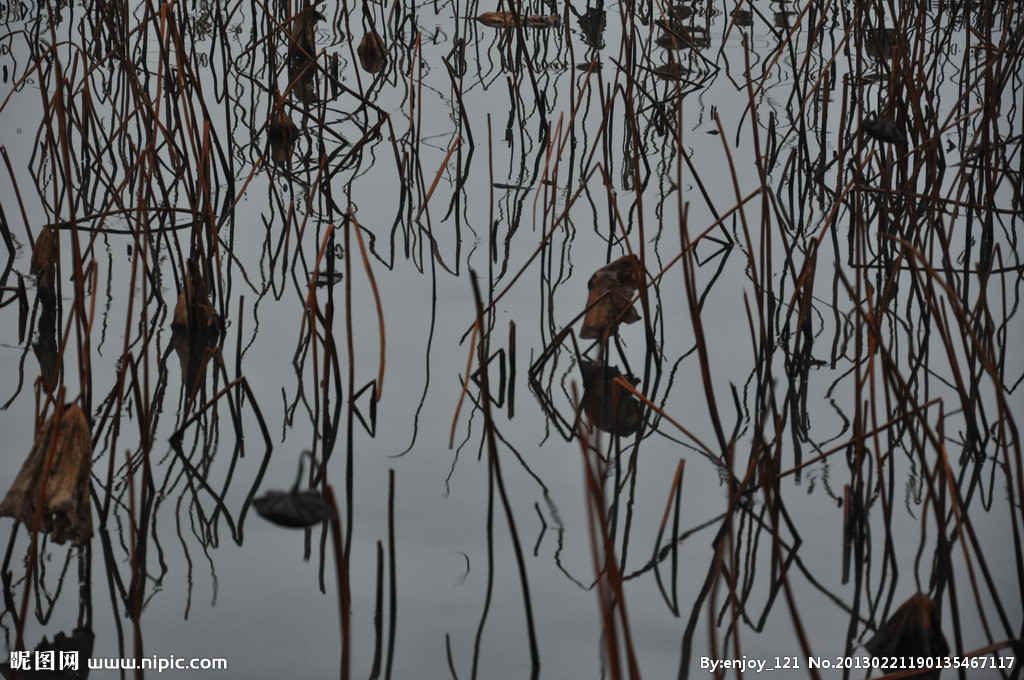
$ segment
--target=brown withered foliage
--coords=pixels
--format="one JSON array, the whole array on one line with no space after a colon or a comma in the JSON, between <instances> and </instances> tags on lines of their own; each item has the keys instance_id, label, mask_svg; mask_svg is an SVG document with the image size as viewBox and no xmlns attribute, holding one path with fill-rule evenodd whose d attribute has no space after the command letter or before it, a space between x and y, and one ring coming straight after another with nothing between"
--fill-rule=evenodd
<instances>
[{"instance_id":1,"label":"brown withered foliage","mask_svg":"<svg viewBox=\"0 0 1024 680\"><path fill-rule=\"evenodd\" d=\"M477 21L487 26L495 28L510 28L519 25L531 28L545 28L558 26L560 22L560 15L521 15L511 11L501 11L499 12L485 12L477 17Z\"/></svg>"},{"instance_id":2,"label":"brown withered foliage","mask_svg":"<svg viewBox=\"0 0 1024 680\"><path fill-rule=\"evenodd\" d=\"M70 539L76 545L84 544L92 535L92 518L89 492L92 458L92 445L89 425L79 405L71 404L64 409L55 432L56 414L47 419L36 438L32 449L6 495L0 505L0 516L12 517L32 528L35 519L41 490L43 499L40 530L49 534L55 542L61 544ZM52 449L53 457L47 472L47 459Z\"/></svg>"},{"instance_id":3,"label":"brown withered foliage","mask_svg":"<svg viewBox=\"0 0 1024 680\"><path fill-rule=\"evenodd\" d=\"M587 304L588 309L585 316L580 336L586 339L597 339L616 334L620 323L634 323L641 317L631 303L637 288L644 281L645 271L641 262L635 255L627 255L597 270L588 281L589 294Z\"/></svg>"},{"instance_id":4,"label":"brown withered foliage","mask_svg":"<svg viewBox=\"0 0 1024 680\"><path fill-rule=\"evenodd\" d=\"M949 647L942 633L938 607L932 599L923 593L917 593L901 605L897 610L878 630L871 640L864 645L875 657L944 657L949 655ZM939 677L940 669L934 669L913 677L934 680Z\"/></svg>"},{"instance_id":5,"label":"brown withered foliage","mask_svg":"<svg viewBox=\"0 0 1024 680\"><path fill-rule=\"evenodd\" d=\"M30 273L37 278L37 285L42 289L52 289L54 285L58 251L57 237L55 227L45 227L36 238L31 255Z\"/></svg>"}]
</instances>

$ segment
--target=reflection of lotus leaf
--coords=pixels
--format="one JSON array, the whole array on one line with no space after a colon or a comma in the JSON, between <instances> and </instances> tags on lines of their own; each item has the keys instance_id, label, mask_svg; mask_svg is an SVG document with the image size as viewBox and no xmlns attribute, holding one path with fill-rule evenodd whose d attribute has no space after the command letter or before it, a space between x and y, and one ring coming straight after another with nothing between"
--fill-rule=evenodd
<instances>
[{"instance_id":1,"label":"reflection of lotus leaf","mask_svg":"<svg viewBox=\"0 0 1024 680\"><path fill-rule=\"evenodd\" d=\"M634 385L638 382L635 378L628 378L622 375L618 368L599 364L583 360L580 365L584 387L582 403L585 412L594 426L608 433L623 436L630 436L639 429L642 419L640 401L624 387L617 383L616 379L621 377Z\"/></svg>"},{"instance_id":2,"label":"reflection of lotus leaf","mask_svg":"<svg viewBox=\"0 0 1024 680\"><path fill-rule=\"evenodd\" d=\"M288 91L302 102L311 103L317 101L319 95L316 76L318 71L316 61L316 23L325 20L325 16L309 7L295 16L289 33L288 68L290 83Z\"/></svg>"},{"instance_id":3,"label":"reflection of lotus leaf","mask_svg":"<svg viewBox=\"0 0 1024 680\"><path fill-rule=\"evenodd\" d=\"M331 518L332 514L330 507L323 501L317 492L309 490L301 492L293 489L289 492L269 490L260 498L254 500L253 505L259 514L269 521L280 526L292 528L308 528Z\"/></svg>"},{"instance_id":4,"label":"reflection of lotus leaf","mask_svg":"<svg viewBox=\"0 0 1024 680\"><path fill-rule=\"evenodd\" d=\"M788 10L774 12L774 23L777 28L786 29L791 28L792 22L792 18L796 16L796 12Z\"/></svg>"},{"instance_id":5,"label":"reflection of lotus leaf","mask_svg":"<svg viewBox=\"0 0 1024 680\"><path fill-rule=\"evenodd\" d=\"M584 43L590 47L599 50L605 47L603 36L606 25L606 11L602 9L590 8L584 14L579 17L578 21L581 29L581 33Z\"/></svg>"},{"instance_id":6,"label":"reflection of lotus leaf","mask_svg":"<svg viewBox=\"0 0 1024 680\"><path fill-rule=\"evenodd\" d=\"M656 40L656 43L663 48L680 50L693 48L702 49L710 46L710 36L705 27L693 24L684 24L678 18L657 20L655 24L663 31Z\"/></svg>"},{"instance_id":7,"label":"reflection of lotus leaf","mask_svg":"<svg viewBox=\"0 0 1024 680\"><path fill-rule=\"evenodd\" d=\"M279 108L269 119L267 125L267 137L272 159L277 166L287 166L299 135L299 130L285 110Z\"/></svg>"},{"instance_id":8,"label":"reflection of lotus leaf","mask_svg":"<svg viewBox=\"0 0 1024 680\"><path fill-rule=\"evenodd\" d=\"M295 16L289 34L290 39L288 56L291 62L305 63L314 59L316 54L316 22L327 20L324 15L312 8L308 8Z\"/></svg>"},{"instance_id":9,"label":"reflection of lotus leaf","mask_svg":"<svg viewBox=\"0 0 1024 680\"><path fill-rule=\"evenodd\" d=\"M199 390L205 377L206 368L209 363L208 358L213 356L218 346L219 339L216 334L208 333L190 334L183 330L172 331L171 344L178 358L181 369L183 386L192 394Z\"/></svg>"},{"instance_id":10,"label":"reflection of lotus leaf","mask_svg":"<svg viewBox=\"0 0 1024 680\"><path fill-rule=\"evenodd\" d=\"M666 18L655 20L656 24L666 30L676 30L673 26L677 27L681 25L681 21L689 18L694 15L694 11L691 7L684 5L678 5L669 9L665 14Z\"/></svg>"},{"instance_id":11,"label":"reflection of lotus leaf","mask_svg":"<svg viewBox=\"0 0 1024 680\"><path fill-rule=\"evenodd\" d=\"M58 388L61 365L56 334L56 321L57 315L55 294L53 290L40 286L38 298L40 309L36 339L32 346L40 366L41 385L47 392L52 394Z\"/></svg>"},{"instance_id":12,"label":"reflection of lotus leaf","mask_svg":"<svg viewBox=\"0 0 1024 680\"><path fill-rule=\"evenodd\" d=\"M749 10L744 10L738 9L733 13L733 17L736 24L740 26L749 27L753 25L753 13Z\"/></svg>"},{"instance_id":13,"label":"reflection of lotus leaf","mask_svg":"<svg viewBox=\"0 0 1024 680\"><path fill-rule=\"evenodd\" d=\"M357 53L361 67L365 71L372 74L377 73L383 69L387 61L387 54L383 40L376 32L368 32L362 39L357 49Z\"/></svg>"},{"instance_id":14,"label":"reflection of lotus leaf","mask_svg":"<svg viewBox=\"0 0 1024 680\"><path fill-rule=\"evenodd\" d=\"M279 109L271 117L268 121L268 139L273 143L287 144L295 140L298 135L298 129L286 111Z\"/></svg>"},{"instance_id":15,"label":"reflection of lotus leaf","mask_svg":"<svg viewBox=\"0 0 1024 680\"><path fill-rule=\"evenodd\" d=\"M652 73L662 78L670 80L684 80L686 76L692 72L689 69L678 63L671 62L652 69Z\"/></svg>"},{"instance_id":16,"label":"reflection of lotus leaf","mask_svg":"<svg viewBox=\"0 0 1024 680\"><path fill-rule=\"evenodd\" d=\"M863 38L863 43L864 49L868 56L879 61L885 61L891 59L892 55L892 47L899 41L899 35L896 29L892 28L869 28L864 31Z\"/></svg>"},{"instance_id":17,"label":"reflection of lotus leaf","mask_svg":"<svg viewBox=\"0 0 1024 680\"><path fill-rule=\"evenodd\" d=\"M190 258L187 264L183 288L179 295L172 321L172 329L193 334L218 334L223 327L220 317L210 301L209 291L198 259Z\"/></svg>"},{"instance_id":18,"label":"reflection of lotus leaf","mask_svg":"<svg viewBox=\"0 0 1024 680\"><path fill-rule=\"evenodd\" d=\"M689 43L685 38L674 33L661 33L655 41L658 46L667 49L681 50L689 47Z\"/></svg>"},{"instance_id":19,"label":"reflection of lotus leaf","mask_svg":"<svg viewBox=\"0 0 1024 680\"><path fill-rule=\"evenodd\" d=\"M60 670L22 669L16 671L12 670L10 661L0 663L0 674L5 678L18 678L24 680L73 680L87 677L87 672L74 670L61 662L62 656L71 653L76 654L79 659L84 659L78 663L84 667L85 660L92 656L95 639L95 634L91 628L77 627L69 637L62 631L58 632L51 641L44 636L39 644L35 646L32 660L37 659L36 654L47 654L58 660L53 664Z\"/></svg>"},{"instance_id":20,"label":"reflection of lotus leaf","mask_svg":"<svg viewBox=\"0 0 1024 680\"><path fill-rule=\"evenodd\" d=\"M862 131L870 137L879 141L900 145L907 145L907 138L897 125L890 120L874 118L868 118L863 121L861 125Z\"/></svg>"}]
</instances>

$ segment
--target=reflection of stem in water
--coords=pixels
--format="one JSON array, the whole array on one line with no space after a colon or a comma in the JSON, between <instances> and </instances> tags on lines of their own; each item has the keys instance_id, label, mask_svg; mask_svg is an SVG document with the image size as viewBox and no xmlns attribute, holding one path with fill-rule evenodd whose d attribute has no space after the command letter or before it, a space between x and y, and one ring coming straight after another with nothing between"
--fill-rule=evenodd
<instances>
[{"instance_id":1,"label":"reflection of stem in water","mask_svg":"<svg viewBox=\"0 0 1024 680\"><path fill-rule=\"evenodd\" d=\"M477 363L481 368L481 406L484 416L484 427L488 464L488 502L487 525L488 564L487 591L484 608L478 627L474 647L472 678L476 678L483 630L489 612L494 580L493 514L494 493L496 489L504 511L515 556L523 598L531 661L531 678L539 677L540 665L538 648L533 618L533 608L523 554L513 513L503 481L491 412L491 401L486 363L489 344L485 321L483 304L476 275L470 272L477 314L476 324L481 335L478 347Z\"/></svg>"},{"instance_id":2,"label":"reflection of stem in water","mask_svg":"<svg viewBox=\"0 0 1024 680\"><path fill-rule=\"evenodd\" d=\"M48 393L52 393L56 388L59 380L60 370L59 356L56 335L56 320L57 316L56 301L52 293L40 288L39 298L40 312L38 322L38 330L36 340L33 344L33 349L40 366L40 375L43 386Z\"/></svg>"},{"instance_id":3,"label":"reflection of stem in water","mask_svg":"<svg viewBox=\"0 0 1024 680\"><path fill-rule=\"evenodd\" d=\"M625 677L620 656L624 653L628 676L632 680L638 680L640 673L633 645L622 584L623 580L621 566L615 554L613 518L609 513L603 489L606 472L601 456L591 447L586 430L581 427L579 438L584 467L584 479L587 503L587 517L602 625L602 638L609 671L612 678L616 680ZM620 651L620 640L623 647Z\"/></svg>"}]
</instances>

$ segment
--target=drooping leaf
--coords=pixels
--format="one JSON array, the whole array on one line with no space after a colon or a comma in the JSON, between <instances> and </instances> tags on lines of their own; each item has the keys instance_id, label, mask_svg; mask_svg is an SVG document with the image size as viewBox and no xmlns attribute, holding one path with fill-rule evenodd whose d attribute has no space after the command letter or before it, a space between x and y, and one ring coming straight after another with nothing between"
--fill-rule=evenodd
<instances>
[{"instance_id":1,"label":"drooping leaf","mask_svg":"<svg viewBox=\"0 0 1024 680\"><path fill-rule=\"evenodd\" d=\"M627 255L597 270L588 282L589 294L587 304L588 310L585 316L580 336L587 339L604 337L617 333L619 323L633 323L640 319L640 315L631 304L633 294L645 275L643 267L636 255Z\"/></svg>"},{"instance_id":2,"label":"drooping leaf","mask_svg":"<svg viewBox=\"0 0 1024 680\"><path fill-rule=\"evenodd\" d=\"M61 544L70 539L74 545L84 545L92 535L92 507L89 493L92 461L92 442L88 420L78 404L68 404L58 421L55 413L47 419L36 438L35 442L18 475L0 504L0 516L12 517L31 527L38 513L41 520L40 530L49 534L56 543ZM47 459L52 446L55 456L49 465L47 477ZM45 485L40 495L40 484ZM43 508L37 508L41 499Z\"/></svg>"}]
</instances>

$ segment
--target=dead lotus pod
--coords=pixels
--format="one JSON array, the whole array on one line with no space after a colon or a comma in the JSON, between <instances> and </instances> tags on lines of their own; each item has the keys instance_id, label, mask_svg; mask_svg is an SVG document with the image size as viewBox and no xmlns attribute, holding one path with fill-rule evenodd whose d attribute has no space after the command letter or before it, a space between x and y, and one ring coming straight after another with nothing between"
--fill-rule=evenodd
<instances>
[{"instance_id":1,"label":"dead lotus pod","mask_svg":"<svg viewBox=\"0 0 1024 680\"><path fill-rule=\"evenodd\" d=\"M56 543L61 544L70 539L76 545L83 545L92 535L91 501L89 493L92 458L92 446L90 430L86 417L78 404L69 404L63 411L55 433L54 429L56 414L47 419L36 438L32 449L18 474L0 505L0 516L12 517L31 528L35 520L40 492L40 484L44 484L40 531L49 534ZM47 478L43 479L51 449L54 453Z\"/></svg>"}]
</instances>

